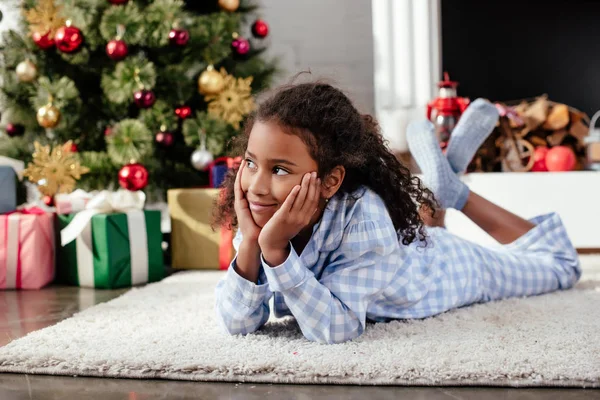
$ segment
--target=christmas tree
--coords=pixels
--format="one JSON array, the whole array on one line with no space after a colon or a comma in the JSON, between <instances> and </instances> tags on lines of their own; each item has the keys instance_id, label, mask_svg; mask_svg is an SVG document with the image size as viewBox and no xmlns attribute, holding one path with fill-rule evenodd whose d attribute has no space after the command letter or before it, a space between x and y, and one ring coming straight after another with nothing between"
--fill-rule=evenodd
<instances>
[{"instance_id":1,"label":"christmas tree","mask_svg":"<svg viewBox=\"0 0 600 400\"><path fill-rule=\"evenodd\" d=\"M37 0L21 2L23 18L21 32L7 31L3 36L0 71L2 112L0 154L27 162L31 161L35 140L44 145L62 146L70 140L79 162L90 170L77 184L87 190L118 188L118 183L131 189L144 189L148 195L162 197L167 188L200 186L209 183L205 167L215 157L227 155L228 140L238 133L244 118L254 107L253 94L267 88L275 70L275 61L263 58L269 26L258 16L255 3L236 0Z\"/></svg>"}]
</instances>

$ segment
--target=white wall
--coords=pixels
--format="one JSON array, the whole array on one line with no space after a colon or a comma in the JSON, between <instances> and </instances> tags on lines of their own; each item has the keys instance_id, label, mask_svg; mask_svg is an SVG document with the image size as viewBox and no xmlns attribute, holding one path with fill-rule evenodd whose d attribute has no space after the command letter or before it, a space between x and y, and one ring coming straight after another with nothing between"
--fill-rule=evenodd
<instances>
[{"instance_id":1,"label":"white wall","mask_svg":"<svg viewBox=\"0 0 600 400\"><path fill-rule=\"evenodd\" d=\"M298 72L310 69L314 78L330 79L352 97L359 111L374 113L373 58L373 41L370 0L260 0L259 15L267 21L270 27L269 48L268 54L281 57L281 66L286 72L277 78L277 83L285 83Z\"/></svg>"}]
</instances>

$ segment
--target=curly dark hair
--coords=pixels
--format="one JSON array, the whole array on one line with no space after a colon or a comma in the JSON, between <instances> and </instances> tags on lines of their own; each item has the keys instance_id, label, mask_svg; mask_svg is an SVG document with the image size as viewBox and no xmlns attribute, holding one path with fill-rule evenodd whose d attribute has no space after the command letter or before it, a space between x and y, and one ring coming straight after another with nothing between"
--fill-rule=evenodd
<instances>
[{"instance_id":1,"label":"curly dark hair","mask_svg":"<svg viewBox=\"0 0 600 400\"><path fill-rule=\"evenodd\" d=\"M243 157L254 122L275 122L287 133L299 136L308 147L309 152L318 165L318 175L322 180L337 166L343 166L347 172L337 194L354 193L362 186L367 186L382 198L392 219L395 228L404 245L410 244L417 238L422 241L426 238L423 221L419 213L419 206L423 206L433 215L436 203L432 192L424 187L420 179L414 175L390 152L375 119L369 115L361 115L347 96L340 90L326 83L302 83L282 86L258 106L257 110L249 116L242 134L233 140L235 152ZM232 170L221 187L225 189L215 210L215 223L236 226L237 222L234 209L234 183L237 170Z\"/></svg>"}]
</instances>

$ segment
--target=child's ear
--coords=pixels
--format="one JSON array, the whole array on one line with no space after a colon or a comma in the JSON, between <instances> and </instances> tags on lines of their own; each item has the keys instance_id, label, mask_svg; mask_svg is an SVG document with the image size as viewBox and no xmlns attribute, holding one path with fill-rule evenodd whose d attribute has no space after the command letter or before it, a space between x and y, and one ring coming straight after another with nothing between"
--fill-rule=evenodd
<instances>
[{"instance_id":1,"label":"child's ear","mask_svg":"<svg viewBox=\"0 0 600 400\"><path fill-rule=\"evenodd\" d=\"M345 168L342 166L335 166L332 170L323 180L321 190L322 198L329 199L335 195L343 182L345 175Z\"/></svg>"}]
</instances>

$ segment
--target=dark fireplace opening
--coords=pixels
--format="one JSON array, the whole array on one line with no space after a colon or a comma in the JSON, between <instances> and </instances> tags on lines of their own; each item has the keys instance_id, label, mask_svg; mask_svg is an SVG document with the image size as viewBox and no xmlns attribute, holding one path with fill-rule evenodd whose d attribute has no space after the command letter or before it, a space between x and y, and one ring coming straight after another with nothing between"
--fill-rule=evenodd
<instances>
[{"instance_id":1,"label":"dark fireplace opening","mask_svg":"<svg viewBox=\"0 0 600 400\"><path fill-rule=\"evenodd\" d=\"M507 101L533 97L547 93L550 100L566 104L592 115L600 108L600 86L598 77L600 73L600 1L569 0L541 1L506 0L502 1L458 0L441 0L442 39L442 69L449 72L452 79L459 81L458 94L469 98L484 97L494 101Z\"/></svg>"}]
</instances>

